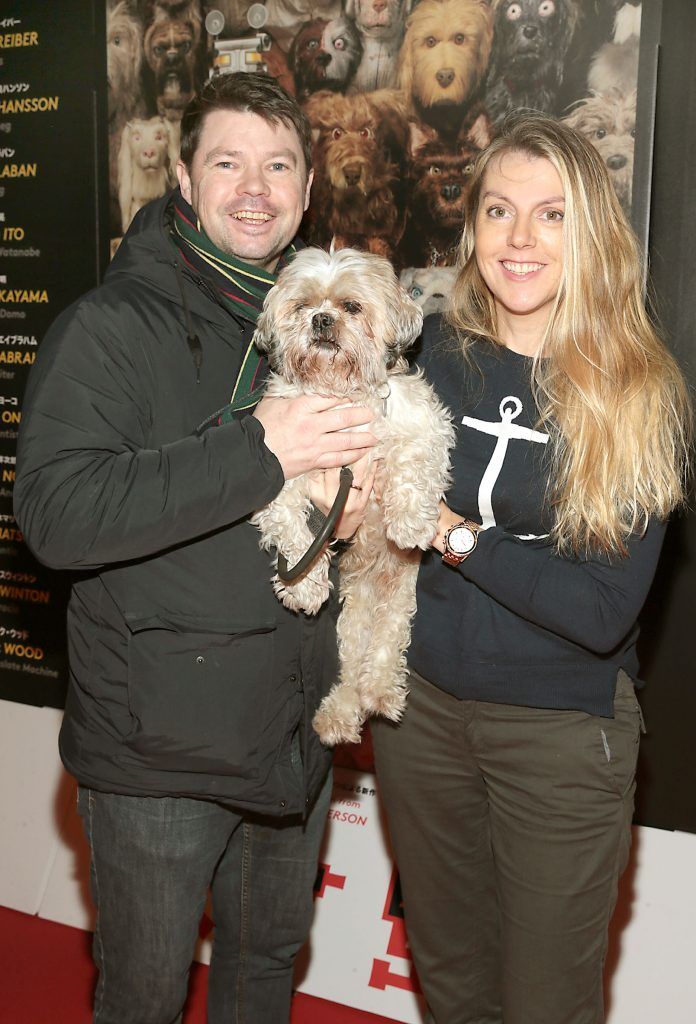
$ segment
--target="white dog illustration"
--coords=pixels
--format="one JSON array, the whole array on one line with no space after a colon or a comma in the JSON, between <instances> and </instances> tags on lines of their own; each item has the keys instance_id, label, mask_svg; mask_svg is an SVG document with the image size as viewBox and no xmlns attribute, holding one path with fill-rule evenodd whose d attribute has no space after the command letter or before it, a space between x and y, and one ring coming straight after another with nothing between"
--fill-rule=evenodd
<instances>
[{"instance_id":1,"label":"white dog illustration","mask_svg":"<svg viewBox=\"0 0 696 1024\"><path fill-rule=\"evenodd\" d=\"M341 676L315 714L314 728L325 743L358 742L363 721L371 713L399 720L406 702L406 657L414 611L419 549L427 549L437 527L439 503L448 484L449 452L455 438L449 415L420 374L408 372L402 353L417 337L422 326L422 311L406 294L387 259L345 248L330 255L320 249L305 249L283 270L265 302L255 335L258 347L269 352L271 375L267 394L288 396L314 392L345 395L347 402L368 406L376 415L369 428L380 438L372 457L380 459L376 490L381 500L371 497L366 518L340 559L342 608L338 624ZM287 481L279 496L251 519L261 529L263 548L281 552L293 566L314 540L307 521L312 508L307 476ZM274 584L277 595L287 607L314 615L329 596L331 548L327 547L299 580L285 584L276 575Z\"/></svg>"}]
</instances>

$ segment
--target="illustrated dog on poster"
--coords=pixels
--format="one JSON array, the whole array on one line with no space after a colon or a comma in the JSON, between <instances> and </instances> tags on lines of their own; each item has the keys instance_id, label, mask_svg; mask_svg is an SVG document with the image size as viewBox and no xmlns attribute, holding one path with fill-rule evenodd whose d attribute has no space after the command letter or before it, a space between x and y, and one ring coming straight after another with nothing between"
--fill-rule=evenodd
<instances>
[{"instance_id":1,"label":"illustrated dog on poster","mask_svg":"<svg viewBox=\"0 0 696 1024\"><path fill-rule=\"evenodd\" d=\"M122 139L118 161L118 189L122 234L126 232L136 212L146 203L164 194L175 182L175 168L178 157L179 143L178 125L174 125L162 118L152 118L148 120L136 119L127 123L122 132Z\"/></svg>"},{"instance_id":2,"label":"illustrated dog on poster","mask_svg":"<svg viewBox=\"0 0 696 1024\"><path fill-rule=\"evenodd\" d=\"M112 235L120 234L121 222L118 200L118 158L123 128L130 118L141 116L146 112L141 83L142 47L142 24L135 16L126 0L120 0L106 9L107 52L108 122L110 205L110 231Z\"/></svg>"},{"instance_id":3,"label":"illustrated dog on poster","mask_svg":"<svg viewBox=\"0 0 696 1024\"><path fill-rule=\"evenodd\" d=\"M475 160L480 151L470 143L449 142L441 138L433 131L412 124L407 175L409 186L409 219L403 239L402 252L408 265L420 267L451 266L456 262L458 244L464 225L464 212Z\"/></svg>"},{"instance_id":4,"label":"illustrated dog on poster","mask_svg":"<svg viewBox=\"0 0 696 1024\"><path fill-rule=\"evenodd\" d=\"M294 40L289 53L288 62L294 75L296 94L301 103L312 94L320 90L342 91L347 88L359 65L362 53L359 33L352 21L344 17L329 20L315 19L302 26Z\"/></svg>"},{"instance_id":5,"label":"illustrated dog on poster","mask_svg":"<svg viewBox=\"0 0 696 1024\"><path fill-rule=\"evenodd\" d=\"M185 107L193 96L202 71L199 64L203 26L199 0L157 0L153 10L153 20L146 30L144 38L144 52L151 82L150 87L156 99L157 114L171 121L180 122Z\"/></svg>"},{"instance_id":6,"label":"illustrated dog on poster","mask_svg":"<svg viewBox=\"0 0 696 1024\"><path fill-rule=\"evenodd\" d=\"M579 102L571 113L564 119L566 123L580 132L592 143L604 161L624 212L630 215L632 196L636 109L636 91L626 96L616 89L605 94L593 96Z\"/></svg>"},{"instance_id":7,"label":"illustrated dog on poster","mask_svg":"<svg viewBox=\"0 0 696 1024\"><path fill-rule=\"evenodd\" d=\"M627 96L637 90L641 17L642 5L633 3L624 3L617 6L612 40L602 45L593 56L587 76L588 89L593 93L606 94L615 89Z\"/></svg>"},{"instance_id":8,"label":"illustrated dog on poster","mask_svg":"<svg viewBox=\"0 0 696 1024\"><path fill-rule=\"evenodd\" d=\"M325 92L315 94L306 105L306 111L317 137L314 151L315 177L309 237L319 244L333 243L335 248L357 247L392 259L403 234L406 216L400 162L409 136L403 107L395 93L385 90L369 94L344 95Z\"/></svg>"},{"instance_id":9,"label":"illustrated dog on poster","mask_svg":"<svg viewBox=\"0 0 696 1024\"><path fill-rule=\"evenodd\" d=\"M372 457L380 459L376 487L381 499L370 498L365 519L340 559L342 606L338 623L340 677L315 714L314 727L324 743L358 742L363 720L372 713L398 721L406 701L406 654L415 607L415 587L420 549L427 550L437 528L439 502L448 484L449 454L454 434L449 415L420 374L409 373L402 353L419 336L423 312L406 294L387 260L346 248L330 254L315 248L302 250L282 273L265 301L255 336L257 347L268 352L271 372L267 394L284 396L317 393L345 396L346 402L367 406L376 415L369 428L380 439ZM280 551L293 566L314 540L307 521L312 508L307 476L286 482L279 496L251 519L260 530L263 549ZM298 581L286 584L274 577L275 592L286 607L315 615L329 596L330 545Z\"/></svg>"},{"instance_id":10,"label":"illustrated dog on poster","mask_svg":"<svg viewBox=\"0 0 696 1024\"><path fill-rule=\"evenodd\" d=\"M470 140L481 149L491 141L491 124L480 94L491 51L492 37L492 18L488 3L483 0L421 0L408 19L399 65L399 87L409 99L414 117L433 127L443 136Z\"/></svg>"},{"instance_id":11,"label":"illustrated dog on poster","mask_svg":"<svg viewBox=\"0 0 696 1024\"><path fill-rule=\"evenodd\" d=\"M494 0L494 32L491 59L486 79L485 105L492 120L497 125L511 110L521 107L529 107L553 114L558 113L558 94L563 78L567 55L578 23L579 11L578 0Z\"/></svg>"},{"instance_id":12,"label":"illustrated dog on poster","mask_svg":"<svg viewBox=\"0 0 696 1024\"><path fill-rule=\"evenodd\" d=\"M400 273L400 281L407 293L421 308L424 316L445 310L449 304L458 272L457 268L453 266L406 268Z\"/></svg>"},{"instance_id":13,"label":"illustrated dog on poster","mask_svg":"<svg viewBox=\"0 0 696 1024\"><path fill-rule=\"evenodd\" d=\"M398 57L405 30L406 17L411 6L411 0L346 0L345 14L353 20L360 34L362 46L362 58L350 85L351 91L370 92L380 89L396 87L398 74Z\"/></svg>"},{"instance_id":14,"label":"illustrated dog on poster","mask_svg":"<svg viewBox=\"0 0 696 1024\"><path fill-rule=\"evenodd\" d=\"M142 101L140 76L142 60L142 25L134 15L126 0L120 0L106 10L107 47L107 73L109 129L117 125L119 133L126 121L140 111Z\"/></svg>"}]
</instances>

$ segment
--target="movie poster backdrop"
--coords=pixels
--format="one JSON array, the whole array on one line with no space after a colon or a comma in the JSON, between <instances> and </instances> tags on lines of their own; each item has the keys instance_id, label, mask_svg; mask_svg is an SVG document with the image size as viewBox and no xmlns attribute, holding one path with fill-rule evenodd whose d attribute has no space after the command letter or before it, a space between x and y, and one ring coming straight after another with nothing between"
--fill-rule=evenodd
<instances>
[{"instance_id":1,"label":"movie poster backdrop","mask_svg":"<svg viewBox=\"0 0 696 1024\"><path fill-rule=\"evenodd\" d=\"M412 294L430 311L441 306L451 283L472 162L510 110L531 106L568 121L587 136L602 155L625 211L631 212L641 4L628 0L292 0L268 0L265 4L227 0L106 0L109 97L110 226L113 249L139 207L174 184L180 118L188 100L208 77L236 71L269 71L299 99L309 115L316 137L313 198L302 232L315 245L358 246L391 258Z\"/></svg>"},{"instance_id":2,"label":"movie poster backdrop","mask_svg":"<svg viewBox=\"0 0 696 1024\"><path fill-rule=\"evenodd\" d=\"M280 0L257 3L234 0L105 0L71 0L61 4L10 0L0 16L0 583L0 697L61 707L66 685L64 626L67 580L36 564L25 547L12 514L15 444L26 378L46 329L59 312L98 280L100 261L96 206L103 190L106 208L99 217L103 252L106 234L112 254L138 208L174 185L181 115L188 101L209 77L239 70L271 72L305 107L315 132L315 186L302 234L313 244L355 245L391 257L413 297L429 312L442 306L450 289L472 161L510 109L533 106L576 125L601 152L625 210L631 211L641 5L630 0ZM92 87L105 78L103 111ZM98 162L108 183L95 180ZM103 137L103 153L93 151Z\"/></svg>"},{"instance_id":3,"label":"movie poster backdrop","mask_svg":"<svg viewBox=\"0 0 696 1024\"><path fill-rule=\"evenodd\" d=\"M68 585L64 577L37 564L26 549L13 515L16 440L27 376L47 328L61 311L97 281L97 235L95 201L94 95L84 84L94 80L95 43L92 2L80 0L49 4L42 0L5 0L0 15L0 698L58 707L63 706L67 676L65 648L65 613Z\"/></svg>"}]
</instances>

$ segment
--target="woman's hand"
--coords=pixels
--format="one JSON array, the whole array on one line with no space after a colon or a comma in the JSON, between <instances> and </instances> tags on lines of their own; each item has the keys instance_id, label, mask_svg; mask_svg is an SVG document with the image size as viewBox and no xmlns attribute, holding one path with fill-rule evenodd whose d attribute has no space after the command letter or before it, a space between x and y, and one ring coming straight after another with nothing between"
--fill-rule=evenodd
<instances>
[{"instance_id":1,"label":"woman's hand","mask_svg":"<svg viewBox=\"0 0 696 1024\"><path fill-rule=\"evenodd\" d=\"M336 525L334 536L340 540L347 540L352 536L364 520L368 502L373 489L377 467L377 460L371 459L370 454L366 454L351 465L353 480L343 512ZM310 498L325 516L329 512L338 491L340 480L340 467L312 474L310 482Z\"/></svg>"},{"instance_id":2,"label":"woman's hand","mask_svg":"<svg viewBox=\"0 0 696 1024\"><path fill-rule=\"evenodd\" d=\"M457 523L462 522L464 517L453 512L442 499L440 505L440 513L437 527L437 531L431 542L431 546L437 549L440 553L444 553L444 536L450 528Z\"/></svg>"}]
</instances>

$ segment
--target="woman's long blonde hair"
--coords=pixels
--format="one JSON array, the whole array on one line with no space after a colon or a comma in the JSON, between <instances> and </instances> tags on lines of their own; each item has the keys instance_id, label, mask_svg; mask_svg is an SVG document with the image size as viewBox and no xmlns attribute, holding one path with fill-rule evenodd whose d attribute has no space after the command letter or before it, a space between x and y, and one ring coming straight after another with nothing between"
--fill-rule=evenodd
<instances>
[{"instance_id":1,"label":"woman's long blonde hair","mask_svg":"<svg viewBox=\"0 0 696 1024\"><path fill-rule=\"evenodd\" d=\"M478 335L500 345L494 299L479 271L474 251L474 231L485 172L492 159L512 150L548 160L558 172L565 192L564 265L560 287L533 365L533 384L541 421L552 436L552 469L548 495L554 518L553 536L559 550L576 553L626 552L625 539L646 529L649 516L665 517L684 500L691 425L690 399L682 374L648 318L642 296L642 262L638 245L620 207L603 162L591 144L568 126L536 112L519 111L507 119L499 135L479 157L472 176L459 255L459 271L448 316L466 353Z\"/></svg>"}]
</instances>

